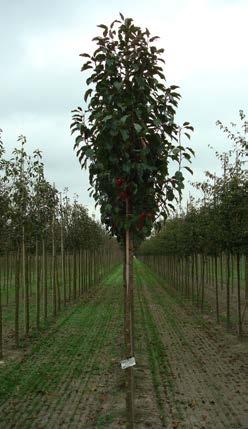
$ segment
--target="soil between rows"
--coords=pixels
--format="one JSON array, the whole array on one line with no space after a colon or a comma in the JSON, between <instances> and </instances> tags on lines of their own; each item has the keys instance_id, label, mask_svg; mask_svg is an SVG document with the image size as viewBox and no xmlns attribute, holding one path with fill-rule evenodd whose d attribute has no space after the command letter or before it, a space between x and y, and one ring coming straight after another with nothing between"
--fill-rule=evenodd
<instances>
[{"instance_id":1,"label":"soil between rows","mask_svg":"<svg viewBox=\"0 0 248 429\"><path fill-rule=\"evenodd\" d=\"M136 260L135 318L136 358L137 364L134 371L136 388L136 428L199 429L248 429L248 346L239 342L233 335L227 335L220 329L206 322L189 307L182 304L146 266ZM76 307L65 317L61 316L48 335L41 335L34 347L23 358L21 362L8 361L0 367L0 428L37 429L62 428L103 429L125 429L125 374L120 368L120 361L123 357L123 301L122 270L119 266L107 279L92 300Z\"/></svg>"}]
</instances>

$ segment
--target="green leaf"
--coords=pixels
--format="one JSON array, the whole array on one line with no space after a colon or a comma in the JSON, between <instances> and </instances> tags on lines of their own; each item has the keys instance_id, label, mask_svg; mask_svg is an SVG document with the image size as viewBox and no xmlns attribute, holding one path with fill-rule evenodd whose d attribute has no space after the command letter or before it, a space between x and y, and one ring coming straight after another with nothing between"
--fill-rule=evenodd
<instances>
[{"instance_id":1,"label":"green leaf","mask_svg":"<svg viewBox=\"0 0 248 429\"><path fill-rule=\"evenodd\" d=\"M193 172L191 168L187 166L183 167L187 170L193 175Z\"/></svg>"},{"instance_id":2,"label":"green leaf","mask_svg":"<svg viewBox=\"0 0 248 429\"><path fill-rule=\"evenodd\" d=\"M124 115L121 119L120 122L123 126L125 124L128 117L128 115Z\"/></svg>"},{"instance_id":3,"label":"green leaf","mask_svg":"<svg viewBox=\"0 0 248 429\"><path fill-rule=\"evenodd\" d=\"M176 171L176 173L174 175L175 178L179 181L185 180L184 179L181 171Z\"/></svg>"},{"instance_id":4,"label":"green leaf","mask_svg":"<svg viewBox=\"0 0 248 429\"><path fill-rule=\"evenodd\" d=\"M119 91L120 90L122 86L122 82L116 81L115 81L113 85L114 85L115 88Z\"/></svg>"},{"instance_id":5,"label":"green leaf","mask_svg":"<svg viewBox=\"0 0 248 429\"><path fill-rule=\"evenodd\" d=\"M125 129L120 129L120 132L124 141L124 142L128 140L129 138L129 134L127 130Z\"/></svg>"},{"instance_id":6,"label":"green leaf","mask_svg":"<svg viewBox=\"0 0 248 429\"><path fill-rule=\"evenodd\" d=\"M195 153L193 149L189 147L186 147L186 149L190 152L191 152L192 155L195 156Z\"/></svg>"},{"instance_id":7,"label":"green leaf","mask_svg":"<svg viewBox=\"0 0 248 429\"><path fill-rule=\"evenodd\" d=\"M152 42L160 38L159 36L155 36L151 38L150 37L149 42Z\"/></svg>"},{"instance_id":8,"label":"green leaf","mask_svg":"<svg viewBox=\"0 0 248 429\"><path fill-rule=\"evenodd\" d=\"M83 141L84 141L83 137L80 135L76 137L75 142L74 148L78 147L79 144Z\"/></svg>"},{"instance_id":9,"label":"green leaf","mask_svg":"<svg viewBox=\"0 0 248 429\"><path fill-rule=\"evenodd\" d=\"M139 134L142 130L142 125L141 127L138 123L134 123L134 127L136 132Z\"/></svg>"},{"instance_id":10,"label":"green leaf","mask_svg":"<svg viewBox=\"0 0 248 429\"><path fill-rule=\"evenodd\" d=\"M88 89L85 93L84 98L84 100L86 103L88 96L90 96L93 91L93 89Z\"/></svg>"},{"instance_id":11,"label":"green leaf","mask_svg":"<svg viewBox=\"0 0 248 429\"><path fill-rule=\"evenodd\" d=\"M91 69L93 67L88 63L87 63L83 65L81 69L81 71L84 71L88 69Z\"/></svg>"},{"instance_id":12,"label":"green leaf","mask_svg":"<svg viewBox=\"0 0 248 429\"><path fill-rule=\"evenodd\" d=\"M90 55L86 53L81 53L83 54L79 54L79 56L84 57L91 58L91 56Z\"/></svg>"},{"instance_id":13,"label":"green leaf","mask_svg":"<svg viewBox=\"0 0 248 429\"><path fill-rule=\"evenodd\" d=\"M125 19L122 13L119 12L119 14L122 20L124 20Z\"/></svg>"},{"instance_id":14,"label":"green leaf","mask_svg":"<svg viewBox=\"0 0 248 429\"><path fill-rule=\"evenodd\" d=\"M105 207L106 212L111 212L112 210L112 205L108 203Z\"/></svg>"},{"instance_id":15,"label":"green leaf","mask_svg":"<svg viewBox=\"0 0 248 429\"><path fill-rule=\"evenodd\" d=\"M101 24L96 27L98 27L102 28L104 31L103 32L103 36L106 37L107 36L108 28L106 25L102 24Z\"/></svg>"},{"instance_id":16,"label":"green leaf","mask_svg":"<svg viewBox=\"0 0 248 429\"><path fill-rule=\"evenodd\" d=\"M93 157L94 155L94 150L90 148L88 148L85 152L85 156L89 158Z\"/></svg>"},{"instance_id":17,"label":"green leaf","mask_svg":"<svg viewBox=\"0 0 248 429\"><path fill-rule=\"evenodd\" d=\"M130 164L123 164L122 169L125 173L129 174L130 172Z\"/></svg>"},{"instance_id":18,"label":"green leaf","mask_svg":"<svg viewBox=\"0 0 248 429\"><path fill-rule=\"evenodd\" d=\"M190 139L191 138L190 134L189 134L185 132L186 133L184 133L187 138Z\"/></svg>"},{"instance_id":19,"label":"green leaf","mask_svg":"<svg viewBox=\"0 0 248 429\"><path fill-rule=\"evenodd\" d=\"M114 117L112 115L108 115L104 117L103 120L105 122L106 122Z\"/></svg>"},{"instance_id":20,"label":"green leaf","mask_svg":"<svg viewBox=\"0 0 248 429\"><path fill-rule=\"evenodd\" d=\"M109 29L108 28L106 25L102 24L98 25L97 26L97 27L105 29Z\"/></svg>"},{"instance_id":21,"label":"green leaf","mask_svg":"<svg viewBox=\"0 0 248 429\"><path fill-rule=\"evenodd\" d=\"M170 189L168 189L166 193L166 198L170 201L172 201L174 198L174 194L172 190Z\"/></svg>"}]
</instances>

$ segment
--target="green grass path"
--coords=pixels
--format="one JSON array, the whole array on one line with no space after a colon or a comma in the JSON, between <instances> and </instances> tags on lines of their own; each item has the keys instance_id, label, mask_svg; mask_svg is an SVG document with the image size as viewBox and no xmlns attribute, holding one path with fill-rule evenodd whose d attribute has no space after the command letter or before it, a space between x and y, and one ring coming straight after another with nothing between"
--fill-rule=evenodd
<instances>
[{"instance_id":1,"label":"green grass path","mask_svg":"<svg viewBox=\"0 0 248 429\"><path fill-rule=\"evenodd\" d=\"M60 316L47 335L41 335L34 346L19 363L10 362L0 366L0 428L13 427L23 429L29 428L58 427L70 428L87 426L80 426L85 419L89 419L89 428L91 415L82 404L82 398L86 395L89 401L95 395L92 383L95 374L98 381L101 376L106 377L113 366L115 367L120 358L120 341L119 337L122 327L122 308L121 267L117 268L104 282L103 286L90 301L77 306ZM100 419L97 427L101 428L101 421L105 419ZM90 390L87 389L90 381Z\"/></svg>"},{"instance_id":2,"label":"green grass path","mask_svg":"<svg viewBox=\"0 0 248 429\"><path fill-rule=\"evenodd\" d=\"M134 303L135 325L135 356L137 364L134 368L135 384L135 429L248 429L247 385L248 357L247 344L240 344L235 336L226 335L222 330L203 318L190 304L174 293L165 282L139 261L135 259L135 298ZM81 302L61 314L48 332L40 335L31 348L23 353L19 362L9 360L0 365L0 429L125 429L125 372L120 369L120 360L124 357L123 352L123 296L122 267L118 266L106 279L90 299Z\"/></svg>"}]
</instances>

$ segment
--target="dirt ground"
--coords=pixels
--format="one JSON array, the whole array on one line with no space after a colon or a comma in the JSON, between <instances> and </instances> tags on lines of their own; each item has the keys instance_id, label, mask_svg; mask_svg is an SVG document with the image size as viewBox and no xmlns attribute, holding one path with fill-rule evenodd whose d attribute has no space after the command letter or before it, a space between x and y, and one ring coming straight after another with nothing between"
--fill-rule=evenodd
<instances>
[{"instance_id":1,"label":"dirt ground","mask_svg":"<svg viewBox=\"0 0 248 429\"><path fill-rule=\"evenodd\" d=\"M172 294L150 270L137 261L136 266L135 317L136 358L137 364L134 368L136 397L135 410L136 429L152 428L183 429L248 429L248 343L239 341L233 334L225 334L223 327L218 327L209 319L205 319L188 304L182 304L181 299ZM120 267L109 277L104 286L89 302L74 308L58 321L47 334L40 337L32 348L26 351L18 362L7 360L0 366L0 428L65 429L125 429L125 373L120 367L120 361L123 357L123 291Z\"/></svg>"}]
</instances>

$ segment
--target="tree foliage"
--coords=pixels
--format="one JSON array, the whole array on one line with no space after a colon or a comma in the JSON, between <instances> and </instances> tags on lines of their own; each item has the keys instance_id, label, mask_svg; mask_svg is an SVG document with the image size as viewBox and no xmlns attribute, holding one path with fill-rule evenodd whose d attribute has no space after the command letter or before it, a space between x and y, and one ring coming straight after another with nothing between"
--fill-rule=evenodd
<instances>
[{"instance_id":1,"label":"tree foliage","mask_svg":"<svg viewBox=\"0 0 248 429\"><path fill-rule=\"evenodd\" d=\"M112 233L121 239L126 229L130 228L135 234L136 239L140 240L151 233L153 222L162 214L165 218L173 207L172 203L176 194L182 192L184 178L182 172L178 170L170 177L168 166L170 160L178 163L185 159L190 161L193 152L191 148L185 148L178 143L179 128L175 121L175 113L180 98L177 85L167 86L162 65L164 61L162 57L163 49L158 49L154 43L157 37L151 37L149 30L136 26L131 18L126 19L120 14L121 19L113 21L109 27L103 24L99 25L102 34L93 39L97 47L92 55L85 53L80 55L87 59L81 70L87 72L88 77L86 82L89 87L83 96L88 108L84 113L80 106L73 111L72 133L77 132L75 147L82 168L89 164L90 183L96 203L100 205L102 221ZM188 139L193 127L186 121L182 127ZM125 202L129 201L129 217L125 217Z\"/></svg>"}]
</instances>

